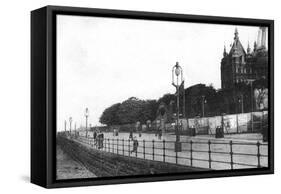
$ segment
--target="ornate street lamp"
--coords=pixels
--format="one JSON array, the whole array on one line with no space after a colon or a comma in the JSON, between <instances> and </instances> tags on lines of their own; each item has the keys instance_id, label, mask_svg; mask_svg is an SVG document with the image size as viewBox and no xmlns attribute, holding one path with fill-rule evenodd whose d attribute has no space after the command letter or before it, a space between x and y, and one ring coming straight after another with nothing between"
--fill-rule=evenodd
<instances>
[{"instance_id":1,"label":"ornate street lamp","mask_svg":"<svg viewBox=\"0 0 281 194\"><path fill-rule=\"evenodd\" d=\"M66 119L64 122L65 134L66 135L67 122Z\"/></svg>"},{"instance_id":2,"label":"ornate street lamp","mask_svg":"<svg viewBox=\"0 0 281 194\"><path fill-rule=\"evenodd\" d=\"M86 139L88 135L88 123L89 111L87 107L85 110L84 116L85 114L86 122Z\"/></svg>"},{"instance_id":3,"label":"ornate street lamp","mask_svg":"<svg viewBox=\"0 0 281 194\"><path fill-rule=\"evenodd\" d=\"M176 137L175 148L175 152L180 152L181 150L181 146L179 132L179 95L179 87L183 82L183 75L181 65L180 67L177 61L176 64L172 69L172 85L176 87L177 99L177 114L176 131ZM176 75L176 80L175 78ZM179 82L180 80L180 84Z\"/></svg>"},{"instance_id":4,"label":"ornate street lamp","mask_svg":"<svg viewBox=\"0 0 281 194\"><path fill-rule=\"evenodd\" d=\"M239 103L241 103L241 113L244 113L244 98L243 94L241 94L239 99L238 100Z\"/></svg>"},{"instance_id":5,"label":"ornate street lamp","mask_svg":"<svg viewBox=\"0 0 281 194\"><path fill-rule=\"evenodd\" d=\"M75 138L77 133L76 126L76 121L74 126L75 134L74 132L75 136Z\"/></svg>"},{"instance_id":6,"label":"ornate street lamp","mask_svg":"<svg viewBox=\"0 0 281 194\"><path fill-rule=\"evenodd\" d=\"M147 120L146 122L147 126L147 129L150 130L151 126L151 120Z\"/></svg>"},{"instance_id":7,"label":"ornate street lamp","mask_svg":"<svg viewBox=\"0 0 281 194\"><path fill-rule=\"evenodd\" d=\"M251 101L251 128L253 132L253 126L254 128L253 123L253 110L254 112L253 103L253 99L254 101L253 95L254 97L253 92L253 81L255 80L251 80L250 82L251 90L250 94L252 95L250 95Z\"/></svg>"},{"instance_id":8,"label":"ornate street lamp","mask_svg":"<svg viewBox=\"0 0 281 194\"><path fill-rule=\"evenodd\" d=\"M70 130L70 136L71 134L71 127L72 121L72 117L69 118Z\"/></svg>"}]
</instances>

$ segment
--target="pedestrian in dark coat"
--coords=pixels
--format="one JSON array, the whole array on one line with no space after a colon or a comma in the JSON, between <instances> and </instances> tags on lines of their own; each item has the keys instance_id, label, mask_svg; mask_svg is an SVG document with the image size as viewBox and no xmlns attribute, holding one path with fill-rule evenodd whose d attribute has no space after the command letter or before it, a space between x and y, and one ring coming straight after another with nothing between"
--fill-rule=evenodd
<instances>
[{"instance_id":1,"label":"pedestrian in dark coat","mask_svg":"<svg viewBox=\"0 0 281 194\"><path fill-rule=\"evenodd\" d=\"M130 130L129 139L133 139L133 132L131 131Z\"/></svg>"},{"instance_id":2,"label":"pedestrian in dark coat","mask_svg":"<svg viewBox=\"0 0 281 194\"><path fill-rule=\"evenodd\" d=\"M98 144L97 143L97 133L98 132L94 131L93 136L94 141L94 145Z\"/></svg>"},{"instance_id":3,"label":"pedestrian in dark coat","mask_svg":"<svg viewBox=\"0 0 281 194\"><path fill-rule=\"evenodd\" d=\"M102 132L100 135L100 149L104 148L103 147L104 135Z\"/></svg>"},{"instance_id":4,"label":"pedestrian in dark coat","mask_svg":"<svg viewBox=\"0 0 281 194\"><path fill-rule=\"evenodd\" d=\"M132 149L131 154L133 152L137 153L138 145L139 145L138 142L137 138L135 136L133 139L133 151Z\"/></svg>"}]
</instances>

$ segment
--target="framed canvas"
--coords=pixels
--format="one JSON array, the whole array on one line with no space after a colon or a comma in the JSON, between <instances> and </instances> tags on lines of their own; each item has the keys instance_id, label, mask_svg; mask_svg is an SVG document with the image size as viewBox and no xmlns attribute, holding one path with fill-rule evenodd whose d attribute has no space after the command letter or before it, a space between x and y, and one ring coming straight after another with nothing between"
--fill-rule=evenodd
<instances>
[{"instance_id":1,"label":"framed canvas","mask_svg":"<svg viewBox=\"0 0 281 194\"><path fill-rule=\"evenodd\" d=\"M50 6L31 11L31 182L47 188L172 180L266 174L274 173L273 98L274 22L270 20L176 14Z\"/></svg>"}]
</instances>

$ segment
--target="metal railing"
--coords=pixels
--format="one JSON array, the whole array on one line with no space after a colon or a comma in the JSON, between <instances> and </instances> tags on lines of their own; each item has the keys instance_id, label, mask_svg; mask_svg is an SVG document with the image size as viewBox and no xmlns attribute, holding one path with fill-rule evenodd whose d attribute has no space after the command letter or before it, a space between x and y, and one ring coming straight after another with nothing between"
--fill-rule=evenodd
<instances>
[{"instance_id":1,"label":"metal railing","mask_svg":"<svg viewBox=\"0 0 281 194\"><path fill-rule=\"evenodd\" d=\"M185 165L193 167L200 167L212 169L228 169L251 168L258 168L267 167L268 157L268 144L259 142L260 141L254 142L217 141L205 140L207 141L197 140L191 140L181 141L182 147L182 152L175 152L175 141L170 141L164 140L160 141L152 140L153 141L141 140L138 141L138 146L134 148L134 141L130 139L107 138L99 139L87 138L83 136L67 136L74 141L88 145L94 149L98 149L106 152L113 153L118 155L141 158L143 159Z\"/></svg>"}]
</instances>

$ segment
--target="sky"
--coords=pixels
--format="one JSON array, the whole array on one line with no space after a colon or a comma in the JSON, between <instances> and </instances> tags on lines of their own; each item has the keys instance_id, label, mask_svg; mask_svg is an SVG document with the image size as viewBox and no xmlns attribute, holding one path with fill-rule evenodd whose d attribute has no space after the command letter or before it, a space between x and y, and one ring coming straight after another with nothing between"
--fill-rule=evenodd
<instances>
[{"instance_id":1,"label":"sky","mask_svg":"<svg viewBox=\"0 0 281 194\"><path fill-rule=\"evenodd\" d=\"M89 110L89 122L92 126L100 125L99 119L105 108L134 96L141 99L157 99L167 93L174 93L175 89L172 85L172 67L178 62L182 69L186 87L200 83L208 85L212 84L217 89L221 88L220 71L220 61L222 60L224 44L228 52L233 41L235 28L237 27L240 40L246 51L249 42L251 50L258 34L258 27L254 27L227 25L221 25L178 22L156 21L94 17L57 15L57 131L64 131L64 123L66 119L69 127L69 117L73 118L72 127L76 123L77 127L85 126L84 110L87 106Z\"/></svg>"}]
</instances>

